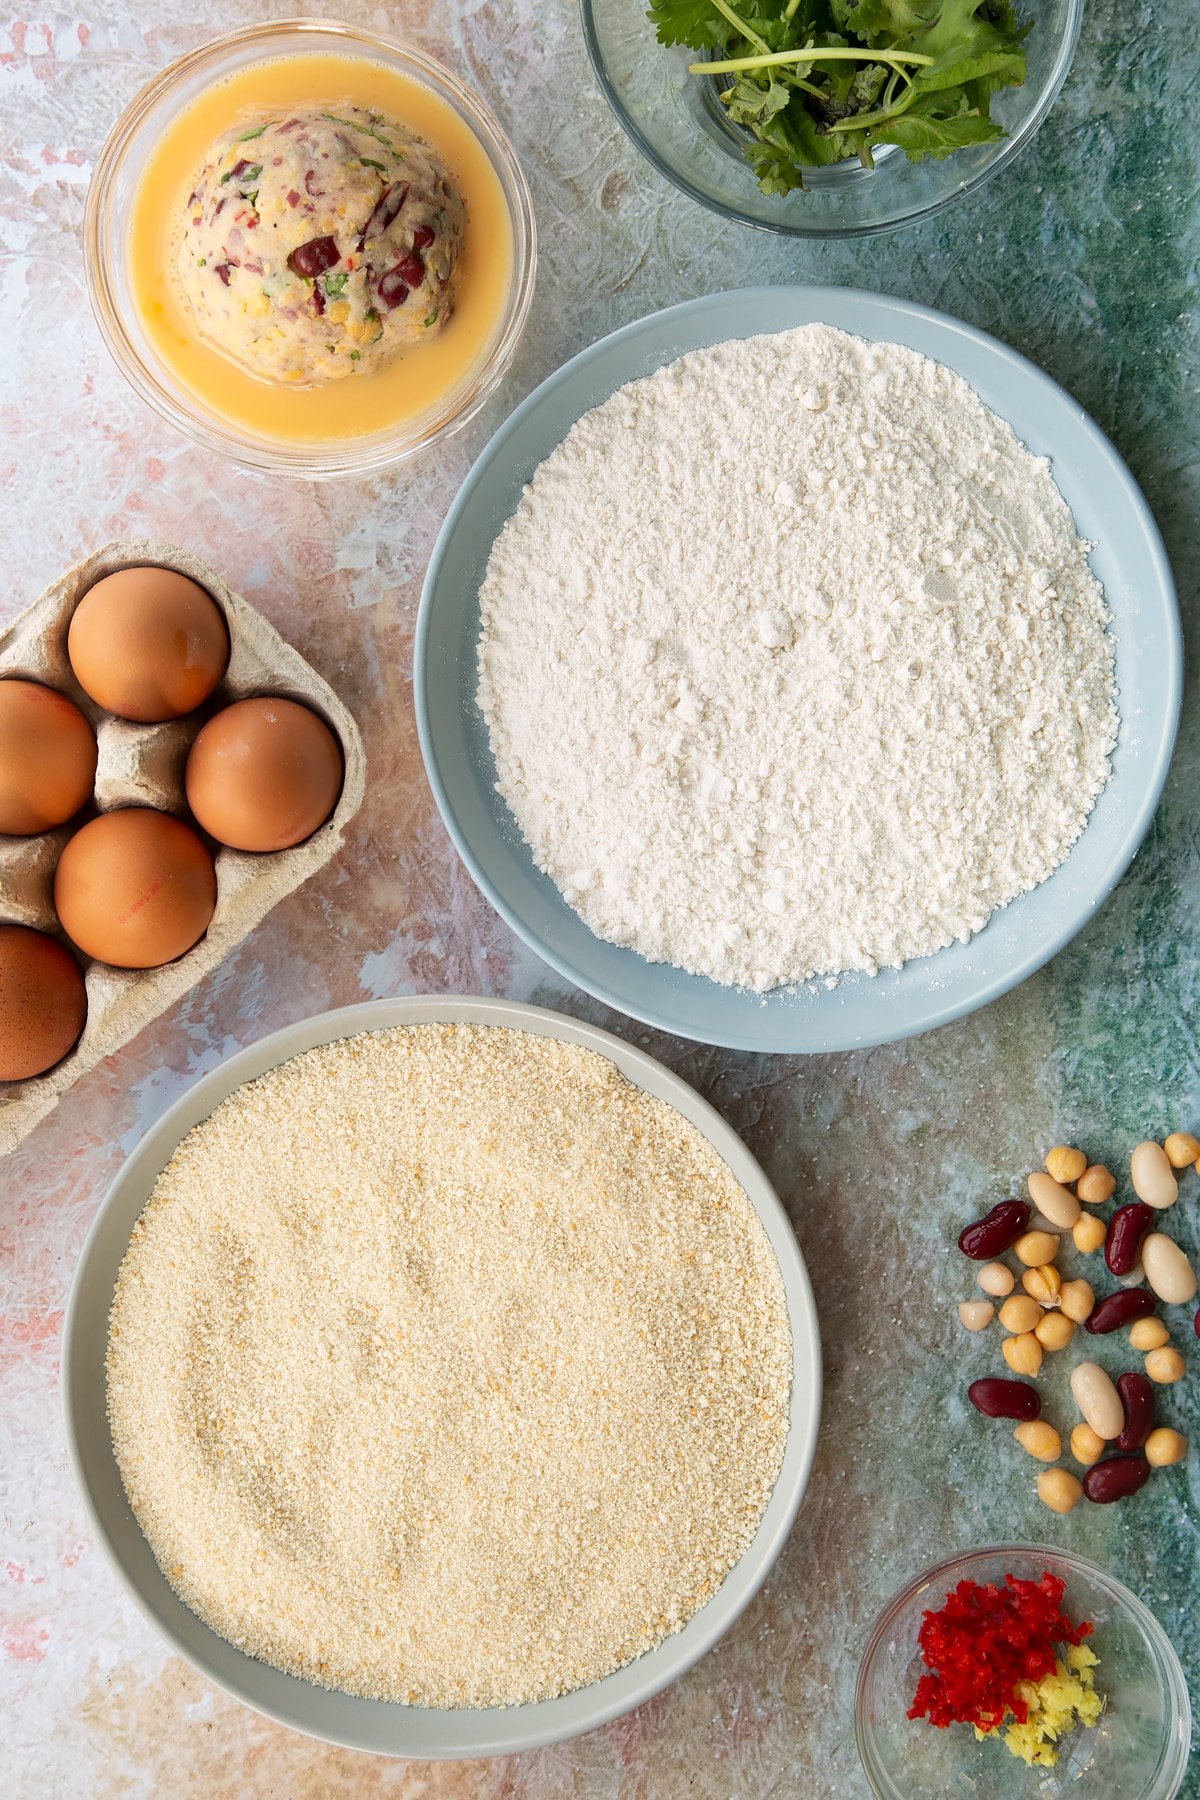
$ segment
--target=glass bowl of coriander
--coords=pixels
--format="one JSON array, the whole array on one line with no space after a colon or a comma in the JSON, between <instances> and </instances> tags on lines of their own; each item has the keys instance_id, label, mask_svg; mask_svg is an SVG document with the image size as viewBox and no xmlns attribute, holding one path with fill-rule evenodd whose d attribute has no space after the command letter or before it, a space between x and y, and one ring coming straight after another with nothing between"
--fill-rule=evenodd
<instances>
[{"instance_id":1,"label":"glass bowl of coriander","mask_svg":"<svg viewBox=\"0 0 1200 1800\"><path fill-rule=\"evenodd\" d=\"M1033 137L1067 78L1078 38L1085 0L580 0L585 37L599 83L623 128L650 162L682 191L724 217L758 228L799 237L849 237L884 231L927 217L1005 167Z\"/></svg>"}]
</instances>

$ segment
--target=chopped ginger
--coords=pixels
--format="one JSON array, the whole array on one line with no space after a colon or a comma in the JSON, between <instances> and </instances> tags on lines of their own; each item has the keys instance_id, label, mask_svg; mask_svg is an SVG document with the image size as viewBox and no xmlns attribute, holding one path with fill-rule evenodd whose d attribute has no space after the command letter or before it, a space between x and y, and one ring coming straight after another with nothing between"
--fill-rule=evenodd
<instances>
[{"instance_id":1,"label":"chopped ginger","mask_svg":"<svg viewBox=\"0 0 1200 1800\"><path fill-rule=\"evenodd\" d=\"M1004 1742L1011 1753L1031 1766L1052 1767L1058 1762L1058 1741L1078 1723L1094 1727L1101 1715L1105 1701L1095 1690L1093 1671L1099 1659L1087 1645L1066 1646L1063 1658L1057 1661L1055 1670L1036 1683L1018 1682L1015 1693L1029 1707L1025 1723L1012 1723L1003 1729ZM977 1739L991 1734L976 1729Z\"/></svg>"}]
</instances>

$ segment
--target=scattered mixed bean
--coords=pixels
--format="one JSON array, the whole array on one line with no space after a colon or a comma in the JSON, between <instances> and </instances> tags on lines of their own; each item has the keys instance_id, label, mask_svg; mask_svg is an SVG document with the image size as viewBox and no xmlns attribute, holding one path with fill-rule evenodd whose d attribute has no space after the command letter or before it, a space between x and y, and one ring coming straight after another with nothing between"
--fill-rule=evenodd
<instances>
[{"instance_id":1,"label":"scattered mixed bean","mask_svg":"<svg viewBox=\"0 0 1200 1800\"><path fill-rule=\"evenodd\" d=\"M969 1385L967 1398L986 1417L1015 1420L1014 1439L1033 1459L1046 1465L1035 1479L1038 1496L1049 1509L1065 1515L1084 1498L1095 1504L1110 1504L1139 1492L1155 1469L1171 1467L1187 1456L1187 1440L1173 1428L1156 1424L1156 1390L1182 1380L1187 1368L1157 1307L1188 1305L1197 1297L1197 1278L1188 1257L1172 1237L1158 1228L1160 1215L1178 1201L1180 1175L1191 1166L1200 1174L1200 1139L1188 1132L1173 1132L1161 1143L1146 1139L1131 1154L1129 1179L1136 1199L1119 1205L1107 1223L1091 1209L1107 1204L1118 1192L1116 1176L1072 1145L1056 1145L1027 1180L1029 1200L1006 1200L963 1230L958 1241L961 1252L980 1264L976 1282L986 1299L967 1299L957 1307L967 1331L984 1332L997 1316L1005 1335L1000 1349L1011 1376L982 1377ZM1042 1417L1042 1397L1029 1378L1038 1376L1045 1357L1066 1349L1080 1325L1094 1338L1128 1328L1128 1346L1142 1356L1143 1368L1122 1372L1115 1381L1095 1360L1081 1360L1072 1371L1069 1386L1083 1420L1070 1430L1069 1455L1084 1471L1082 1478L1060 1464L1064 1446L1058 1429ZM1077 1252L1088 1256L1103 1248L1105 1265L1119 1286L1098 1298L1086 1278L1064 1279L1057 1262L1068 1232ZM1011 1252L1019 1268L1000 1259ZM1193 1328L1200 1335L1200 1310Z\"/></svg>"}]
</instances>

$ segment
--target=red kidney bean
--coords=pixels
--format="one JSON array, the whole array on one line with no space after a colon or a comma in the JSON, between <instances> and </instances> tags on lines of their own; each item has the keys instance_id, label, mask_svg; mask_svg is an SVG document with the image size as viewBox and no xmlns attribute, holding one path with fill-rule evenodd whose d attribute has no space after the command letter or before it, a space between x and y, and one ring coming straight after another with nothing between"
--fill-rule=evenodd
<instances>
[{"instance_id":1,"label":"red kidney bean","mask_svg":"<svg viewBox=\"0 0 1200 1800\"><path fill-rule=\"evenodd\" d=\"M1105 1459L1093 1465L1084 1476L1082 1484L1084 1494L1089 1501L1100 1504L1108 1504L1130 1496L1140 1490L1150 1476L1151 1467L1143 1455L1122 1455Z\"/></svg>"},{"instance_id":2,"label":"red kidney bean","mask_svg":"<svg viewBox=\"0 0 1200 1800\"><path fill-rule=\"evenodd\" d=\"M1155 1217L1154 1209L1140 1201L1119 1207L1109 1223L1105 1245L1105 1261L1113 1275L1122 1276L1131 1272L1137 1264L1142 1241Z\"/></svg>"},{"instance_id":3,"label":"red kidney bean","mask_svg":"<svg viewBox=\"0 0 1200 1800\"><path fill-rule=\"evenodd\" d=\"M396 266L396 272L404 283L410 288L418 288L425 279L425 264L420 254L414 249L406 254Z\"/></svg>"},{"instance_id":4,"label":"red kidney bean","mask_svg":"<svg viewBox=\"0 0 1200 1800\"><path fill-rule=\"evenodd\" d=\"M959 1250L974 1260L983 1261L991 1260L1009 1247L1024 1231L1031 1215L1031 1206L1024 1201L1011 1200L995 1205L988 1215L965 1228L958 1238Z\"/></svg>"},{"instance_id":5,"label":"red kidney bean","mask_svg":"<svg viewBox=\"0 0 1200 1800\"><path fill-rule=\"evenodd\" d=\"M1109 1295L1099 1301L1085 1323L1085 1329L1092 1334L1106 1334L1134 1321L1149 1316L1155 1312L1157 1303L1154 1295L1146 1289L1131 1287Z\"/></svg>"},{"instance_id":6,"label":"red kidney bean","mask_svg":"<svg viewBox=\"0 0 1200 1800\"><path fill-rule=\"evenodd\" d=\"M417 252L422 251L432 245L435 239L435 232L430 226L420 226L415 229L413 240L413 250Z\"/></svg>"},{"instance_id":7,"label":"red kidney bean","mask_svg":"<svg viewBox=\"0 0 1200 1800\"><path fill-rule=\"evenodd\" d=\"M1154 1423L1155 1405L1154 1391L1147 1377L1139 1373L1124 1373L1117 1379L1116 1386L1125 1412L1125 1426L1114 1442L1114 1447L1122 1453L1140 1450L1149 1436Z\"/></svg>"},{"instance_id":8,"label":"red kidney bean","mask_svg":"<svg viewBox=\"0 0 1200 1800\"><path fill-rule=\"evenodd\" d=\"M1037 1418L1041 1411L1041 1399L1036 1390L1028 1382L1001 1378L980 1378L973 1382L967 1390L969 1400L984 1416L1029 1421Z\"/></svg>"},{"instance_id":9,"label":"red kidney bean","mask_svg":"<svg viewBox=\"0 0 1200 1800\"><path fill-rule=\"evenodd\" d=\"M1194 1319L1194 1330L1197 1337L1200 1337L1200 1309L1198 1309Z\"/></svg>"},{"instance_id":10,"label":"red kidney bean","mask_svg":"<svg viewBox=\"0 0 1200 1800\"><path fill-rule=\"evenodd\" d=\"M311 239L297 247L291 254L288 260L293 270L304 278L313 279L332 268L342 259L334 237L326 235Z\"/></svg>"},{"instance_id":11,"label":"red kidney bean","mask_svg":"<svg viewBox=\"0 0 1200 1800\"><path fill-rule=\"evenodd\" d=\"M410 190L409 182L401 181L386 187L362 229L358 242L358 251L363 252L368 237L381 235L389 229L401 210Z\"/></svg>"},{"instance_id":12,"label":"red kidney bean","mask_svg":"<svg viewBox=\"0 0 1200 1800\"><path fill-rule=\"evenodd\" d=\"M408 299L410 290L401 277L396 267L385 272L378 278L377 291L380 301L390 310L402 304Z\"/></svg>"}]
</instances>

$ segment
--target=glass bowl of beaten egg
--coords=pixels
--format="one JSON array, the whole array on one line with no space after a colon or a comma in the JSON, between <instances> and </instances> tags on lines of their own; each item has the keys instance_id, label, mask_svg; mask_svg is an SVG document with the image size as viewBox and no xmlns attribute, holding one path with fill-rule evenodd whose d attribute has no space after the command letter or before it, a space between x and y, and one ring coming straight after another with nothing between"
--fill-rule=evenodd
<instances>
[{"instance_id":1,"label":"glass bowl of beaten egg","mask_svg":"<svg viewBox=\"0 0 1200 1800\"><path fill-rule=\"evenodd\" d=\"M465 424L493 393L510 363L527 320L534 283L537 239L528 187L505 134L487 107L455 75L413 45L330 20L291 20L252 26L221 37L168 65L126 108L104 144L90 187L85 218L85 256L90 297L103 337L126 378L146 402L194 441L247 467L312 478L371 473L406 460ZM435 329L336 379L279 379L252 370L203 334L179 277L178 242L182 215L193 213L200 172L216 142L246 123L245 138L256 139L262 118L337 118L351 108L366 132L394 120L448 172L467 214L453 276L453 310ZM218 210L232 175L234 203L260 204L247 185L260 165L243 159L214 184ZM319 272L307 289L326 317L347 312L338 288ZM394 155L382 134L377 157L354 157L359 185ZM433 236L420 225L417 249ZM287 267L310 272L292 256Z\"/></svg>"}]
</instances>

